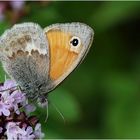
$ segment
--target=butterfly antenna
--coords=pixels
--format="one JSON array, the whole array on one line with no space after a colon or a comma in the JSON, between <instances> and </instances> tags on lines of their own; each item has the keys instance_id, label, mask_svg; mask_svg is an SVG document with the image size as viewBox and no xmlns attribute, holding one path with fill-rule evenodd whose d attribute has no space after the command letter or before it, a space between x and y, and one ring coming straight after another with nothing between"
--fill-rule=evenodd
<instances>
[{"instance_id":1,"label":"butterfly antenna","mask_svg":"<svg viewBox=\"0 0 140 140\"><path fill-rule=\"evenodd\" d=\"M46 110L46 114L45 123L47 122L49 115L48 106L47 104Z\"/></svg>"},{"instance_id":2,"label":"butterfly antenna","mask_svg":"<svg viewBox=\"0 0 140 140\"><path fill-rule=\"evenodd\" d=\"M59 110L53 102L52 104L53 106L58 113L60 115L64 122L64 125L66 123L65 119L63 115Z\"/></svg>"},{"instance_id":3,"label":"butterfly antenna","mask_svg":"<svg viewBox=\"0 0 140 140\"><path fill-rule=\"evenodd\" d=\"M48 102L47 98L44 97L46 96L40 95L40 100L37 101L37 103L40 107L45 108L46 106L46 113L45 124L47 122L49 114L48 111L49 113L48 108Z\"/></svg>"}]
</instances>

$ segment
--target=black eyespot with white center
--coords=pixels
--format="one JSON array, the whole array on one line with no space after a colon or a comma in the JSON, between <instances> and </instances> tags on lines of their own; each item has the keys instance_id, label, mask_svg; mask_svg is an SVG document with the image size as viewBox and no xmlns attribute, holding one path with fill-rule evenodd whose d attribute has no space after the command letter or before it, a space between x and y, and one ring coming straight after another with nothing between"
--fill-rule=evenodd
<instances>
[{"instance_id":1,"label":"black eyespot with white center","mask_svg":"<svg viewBox=\"0 0 140 140\"><path fill-rule=\"evenodd\" d=\"M78 39L73 39L71 42L73 46L77 46L79 42Z\"/></svg>"},{"instance_id":2,"label":"black eyespot with white center","mask_svg":"<svg viewBox=\"0 0 140 140\"><path fill-rule=\"evenodd\" d=\"M79 37L73 36L70 40L70 46L73 47L79 47L81 45L81 41Z\"/></svg>"}]
</instances>

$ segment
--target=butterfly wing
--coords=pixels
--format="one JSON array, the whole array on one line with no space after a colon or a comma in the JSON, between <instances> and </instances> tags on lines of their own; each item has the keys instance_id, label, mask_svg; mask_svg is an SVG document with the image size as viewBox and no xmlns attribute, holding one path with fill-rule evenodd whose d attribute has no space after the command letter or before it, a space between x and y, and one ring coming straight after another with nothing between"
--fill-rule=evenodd
<instances>
[{"instance_id":1,"label":"butterfly wing","mask_svg":"<svg viewBox=\"0 0 140 140\"><path fill-rule=\"evenodd\" d=\"M5 70L26 92L32 98L37 94L39 97L41 93L44 97L48 91L50 91L53 89L67 77L85 57L91 45L93 38L94 33L92 29L88 26L84 24L80 23L60 24L55 24L45 28L43 32L39 25L32 23L24 23L16 25L9 30L8 30L1 36L0 41L0 58L3 64Z\"/></svg>"},{"instance_id":2,"label":"butterfly wing","mask_svg":"<svg viewBox=\"0 0 140 140\"><path fill-rule=\"evenodd\" d=\"M44 29L45 34L49 44L50 52L50 73L49 75L51 80L49 84L50 84L50 86L54 88L64 80L76 67L84 58L89 50L90 46L91 46L94 34L93 30L88 26L84 24L80 23L68 23L66 24L55 24L48 27Z\"/></svg>"},{"instance_id":3,"label":"butterfly wing","mask_svg":"<svg viewBox=\"0 0 140 140\"><path fill-rule=\"evenodd\" d=\"M43 31L39 25L32 23L21 23L23 24L18 24L14 26L10 29L5 32L1 37L0 42L0 58L2 62L3 66L5 70L22 88L26 92L28 96L32 98L36 96L39 96L39 94L45 94L46 91L47 93L47 87L49 68L49 58L48 43L43 32Z\"/></svg>"}]
</instances>

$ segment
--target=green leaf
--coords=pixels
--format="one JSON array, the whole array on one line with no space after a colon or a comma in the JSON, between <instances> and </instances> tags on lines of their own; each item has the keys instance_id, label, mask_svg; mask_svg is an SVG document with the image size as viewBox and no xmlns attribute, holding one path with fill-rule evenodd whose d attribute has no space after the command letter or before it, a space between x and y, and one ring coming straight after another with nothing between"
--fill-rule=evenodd
<instances>
[{"instance_id":1,"label":"green leaf","mask_svg":"<svg viewBox=\"0 0 140 140\"><path fill-rule=\"evenodd\" d=\"M0 22L0 34L2 34L8 27L9 29L10 24L9 26L8 22L4 21L5 22Z\"/></svg>"}]
</instances>

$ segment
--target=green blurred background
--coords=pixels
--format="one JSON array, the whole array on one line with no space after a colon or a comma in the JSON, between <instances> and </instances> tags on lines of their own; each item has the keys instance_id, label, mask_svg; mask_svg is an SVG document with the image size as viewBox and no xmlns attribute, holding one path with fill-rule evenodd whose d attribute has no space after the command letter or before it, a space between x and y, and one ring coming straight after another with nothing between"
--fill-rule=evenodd
<instances>
[{"instance_id":1,"label":"green blurred background","mask_svg":"<svg viewBox=\"0 0 140 140\"><path fill-rule=\"evenodd\" d=\"M70 75L68 79L63 82L63 84L50 94L49 99L50 102L49 107L49 118L46 124L44 121L46 116L46 109L37 109L36 114L42 123L43 132L45 133L45 138L140 138L140 2L54 2L56 1L48 2L38 2L25 2L21 14L17 16L16 10L9 7L4 12L5 16L0 23L0 33L15 23L31 21L39 23L43 28L51 24L61 22L84 22L93 28L95 32L95 38L91 50L83 63ZM63 115L65 119L65 123L53 106L52 103L56 105L59 110ZM0 72L0 78L2 82L4 79L4 73L1 67Z\"/></svg>"}]
</instances>

